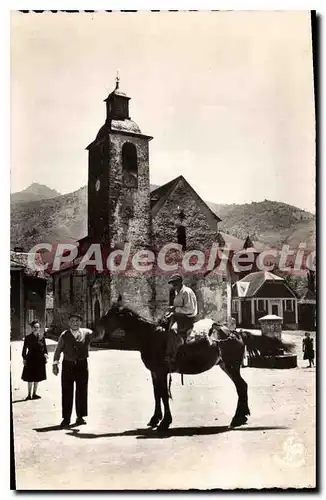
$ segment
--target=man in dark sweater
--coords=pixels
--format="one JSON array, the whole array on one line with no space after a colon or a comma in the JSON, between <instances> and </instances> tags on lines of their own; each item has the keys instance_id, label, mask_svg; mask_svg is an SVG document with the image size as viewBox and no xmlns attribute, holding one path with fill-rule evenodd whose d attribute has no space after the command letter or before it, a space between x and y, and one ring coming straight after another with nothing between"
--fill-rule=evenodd
<instances>
[{"instance_id":1,"label":"man in dark sweater","mask_svg":"<svg viewBox=\"0 0 326 500\"><path fill-rule=\"evenodd\" d=\"M88 380L88 364L89 346L91 338L94 340L94 335L91 329L81 328L82 318L77 314L72 314L69 318L69 328L60 334L54 355L53 362L53 371L54 375L58 375L59 371L59 364L61 353L63 353L62 371L61 376L62 400L62 418L61 427L68 427L70 424L73 403L74 383L75 385L75 408L77 417L76 424L81 425L86 423L83 417L87 416Z\"/></svg>"}]
</instances>

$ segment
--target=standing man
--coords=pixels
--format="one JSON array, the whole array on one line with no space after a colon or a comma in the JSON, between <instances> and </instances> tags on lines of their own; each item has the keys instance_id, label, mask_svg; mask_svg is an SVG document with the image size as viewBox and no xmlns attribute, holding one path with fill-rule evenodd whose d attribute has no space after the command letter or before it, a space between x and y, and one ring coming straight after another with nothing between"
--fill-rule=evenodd
<instances>
[{"instance_id":1,"label":"standing man","mask_svg":"<svg viewBox=\"0 0 326 500\"><path fill-rule=\"evenodd\" d=\"M62 421L60 425L64 428L70 425L73 404L74 384L75 386L75 408L77 417L76 425L87 424L83 417L87 416L88 380L88 364L89 346L91 338L94 335L91 329L81 328L82 318L79 314L71 314L69 318L69 328L60 334L54 355L53 362L53 371L54 375L58 375L59 371L58 365L60 360L61 353L63 353L62 371L61 376L62 400Z\"/></svg>"}]
</instances>

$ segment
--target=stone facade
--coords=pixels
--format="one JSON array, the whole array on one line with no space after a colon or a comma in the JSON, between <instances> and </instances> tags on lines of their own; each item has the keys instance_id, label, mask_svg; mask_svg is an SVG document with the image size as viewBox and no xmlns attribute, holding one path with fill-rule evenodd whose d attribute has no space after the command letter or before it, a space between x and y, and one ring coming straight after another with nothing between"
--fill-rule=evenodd
<instances>
[{"instance_id":1,"label":"stone facade","mask_svg":"<svg viewBox=\"0 0 326 500\"><path fill-rule=\"evenodd\" d=\"M169 254L169 258L181 268L182 260L189 251L202 251L208 257L211 247L219 241L217 224L220 220L209 208L182 176L150 193L149 158L149 142L153 137L142 134L138 125L129 118L129 98L117 88L107 98L107 118L93 142L88 146L89 158L88 193L88 237L80 241L79 258L84 254L90 243L101 243L107 253L115 249L121 249L125 243L129 243L131 256L139 249L153 251L156 259L161 248L168 243L181 244L181 250ZM68 267L54 274L54 322L59 329L66 325L70 311L78 311L83 315L85 324L91 326L110 306L121 295L125 304L130 306L145 317L156 319L162 315L169 302L168 276L171 272L164 273L155 263L152 271L147 273L130 271L120 274L112 272L95 275L88 271L78 273L74 267ZM189 273L183 271L185 283L193 288L198 298L200 317L209 317L223 322L227 318L226 296L227 283L226 277L215 273L208 276L190 269Z\"/></svg>"},{"instance_id":2,"label":"stone facade","mask_svg":"<svg viewBox=\"0 0 326 500\"><path fill-rule=\"evenodd\" d=\"M167 243L184 244L183 250L175 251L171 263L178 263L178 272L184 275L185 284L189 285L196 292L199 308L199 317L210 317L217 320L226 320L226 279L216 274L204 277L205 265L202 270L186 271L182 265L182 261L185 255L193 251L201 251L206 257L205 262L206 264L213 244L218 242L217 233L219 220L210 210L184 178L181 176L174 180L167 193L161 194L156 201L156 192L152 192L153 208L152 213L153 245L157 254ZM167 276L156 276L156 316L161 316L168 304L169 288ZM181 236L179 229L181 225L183 229ZM156 202L160 205L156 210Z\"/></svg>"}]
</instances>

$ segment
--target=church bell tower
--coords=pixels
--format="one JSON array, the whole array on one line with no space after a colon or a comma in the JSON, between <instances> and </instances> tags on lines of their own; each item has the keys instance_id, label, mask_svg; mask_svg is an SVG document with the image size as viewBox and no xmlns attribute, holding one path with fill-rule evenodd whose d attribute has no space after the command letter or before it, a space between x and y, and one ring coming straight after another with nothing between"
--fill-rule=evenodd
<instances>
[{"instance_id":1,"label":"church bell tower","mask_svg":"<svg viewBox=\"0 0 326 500\"><path fill-rule=\"evenodd\" d=\"M126 243L130 243L131 255L139 250L151 248L151 229L152 225L150 199L149 160L149 141L153 138L143 134L137 124L131 120L129 113L130 98L119 89L119 77L117 79L115 88L105 100L106 106L106 119L104 125L99 130L95 139L87 148L89 153L88 170L88 240L93 243L100 243L105 252L124 248ZM103 307L107 308L121 294L125 303L134 308L142 315L150 318L153 301L153 279L140 273L135 275L112 273L103 277L101 282L103 302Z\"/></svg>"},{"instance_id":2,"label":"church bell tower","mask_svg":"<svg viewBox=\"0 0 326 500\"><path fill-rule=\"evenodd\" d=\"M105 100L106 106L106 119L104 124L100 129L95 139L87 148L89 152L88 173L88 235L92 241L109 244L111 248L128 242L137 247L149 245L151 221L150 210L149 151L149 141L153 138L143 134L136 123L129 118L129 103L130 99L119 87L119 78L117 77L115 88Z\"/></svg>"}]
</instances>

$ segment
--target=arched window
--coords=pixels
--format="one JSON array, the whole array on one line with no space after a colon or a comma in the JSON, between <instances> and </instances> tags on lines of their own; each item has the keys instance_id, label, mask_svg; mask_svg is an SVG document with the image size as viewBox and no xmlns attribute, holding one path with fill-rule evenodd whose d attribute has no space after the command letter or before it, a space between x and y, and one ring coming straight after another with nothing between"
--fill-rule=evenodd
<instances>
[{"instance_id":1,"label":"arched window","mask_svg":"<svg viewBox=\"0 0 326 500\"><path fill-rule=\"evenodd\" d=\"M177 242L182 246L182 250L186 250L186 230L185 226L181 225L180 224L177 228Z\"/></svg>"},{"instance_id":2,"label":"arched window","mask_svg":"<svg viewBox=\"0 0 326 500\"><path fill-rule=\"evenodd\" d=\"M135 145L131 143L127 142L123 144L122 151L122 156L123 174L124 184L128 187L138 187L138 174L137 155L137 151Z\"/></svg>"}]
</instances>

